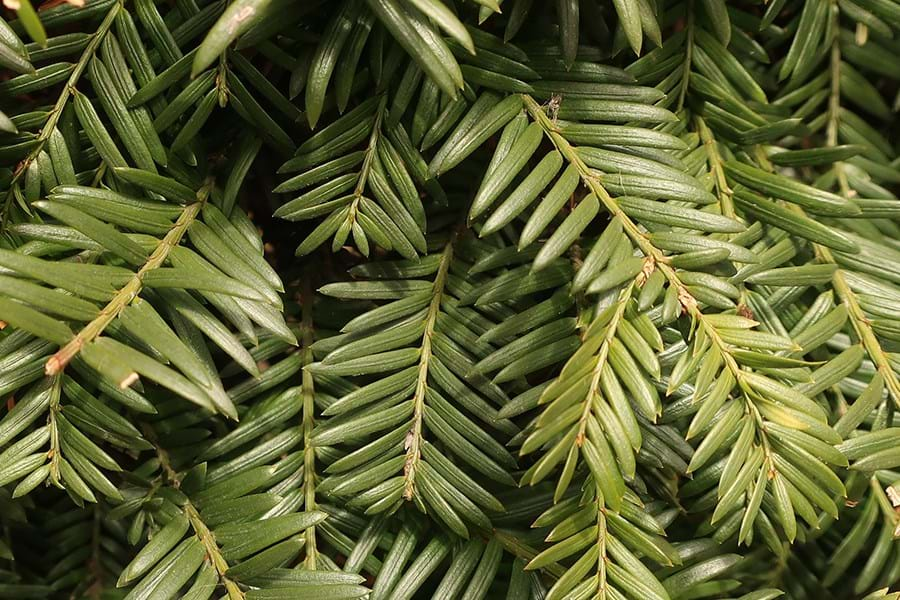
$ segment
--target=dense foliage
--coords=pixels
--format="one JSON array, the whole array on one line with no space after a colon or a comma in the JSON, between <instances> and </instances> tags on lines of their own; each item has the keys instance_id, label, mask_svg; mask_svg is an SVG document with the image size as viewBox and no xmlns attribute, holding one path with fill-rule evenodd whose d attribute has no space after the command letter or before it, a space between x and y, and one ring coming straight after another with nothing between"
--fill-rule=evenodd
<instances>
[{"instance_id":1,"label":"dense foliage","mask_svg":"<svg viewBox=\"0 0 900 600\"><path fill-rule=\"evenodd\" d=\"M70 0L4 0L0 45L0 598L387 599L619 600L900 598L900 400L900 161L896 112L900 103L900 1L891 0Z\"/></svg>"}]
</instances>

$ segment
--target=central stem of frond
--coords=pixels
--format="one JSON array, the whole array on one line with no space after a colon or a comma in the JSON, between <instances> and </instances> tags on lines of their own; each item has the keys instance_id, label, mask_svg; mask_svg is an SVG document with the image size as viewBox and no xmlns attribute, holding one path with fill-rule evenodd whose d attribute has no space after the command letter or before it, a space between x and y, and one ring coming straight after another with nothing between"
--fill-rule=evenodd
<instances>
[{"instance_id":1,"label":"central stem of frond","mask_svg":"<svg viewBox=\"0 0 900 600\"><path fill-rule=\"evenodd\" d=\"M404 466L404 498L410 500L414 497L416 472L421 456L421 448L425 403L429 366L432 350L432 337L436 321L439 313L450 264L453 256L453 246L458 235L454 234L445 246L433 285L431 299L426 317L419 362L418 374L413 398L414 408L413 421L405 439L406 458Z\"/></svg>"}]
</instances>

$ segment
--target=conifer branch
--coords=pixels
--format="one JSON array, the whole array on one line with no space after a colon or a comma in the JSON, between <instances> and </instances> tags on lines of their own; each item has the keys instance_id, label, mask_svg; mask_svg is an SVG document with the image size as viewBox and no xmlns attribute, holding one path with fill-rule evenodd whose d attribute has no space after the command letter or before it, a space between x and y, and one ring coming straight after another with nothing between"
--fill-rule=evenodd
<instances>
[{"instance_id":1,"label":"conifer branch","mask_svg":"<svg viewBox=\"0 0 900 600\"><path fill-rule=\"evenodd\" d=\"M78 332L74 338L47 360L45 370L48 375L55 375L63 371L70 361L77 356L84 346L99 337L110 323L139 295L143 287L142 281L145 274L162 266L166 261L172 249L178 246L188 229L200 213L210 193L212 182L207 182L197 193L197 202L187 205L182 211L174 225L160 241L147 260L126 284L120 288L109 302L100 312L98 316ZM123 387L130 385L133 381L125 380L118 383Z\"/></svg>"}]
</instances>

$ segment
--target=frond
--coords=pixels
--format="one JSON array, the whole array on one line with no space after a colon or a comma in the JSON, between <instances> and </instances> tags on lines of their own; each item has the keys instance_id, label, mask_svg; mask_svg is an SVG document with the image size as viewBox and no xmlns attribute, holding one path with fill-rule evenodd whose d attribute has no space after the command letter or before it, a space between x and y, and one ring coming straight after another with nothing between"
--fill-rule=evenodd
<instances>
[{"instance_id":1,"label":"frond","mask_svg":"<svg viewBox=\"0 0 900 600\"><path fill-rule=\"evenodd\" d=\"M497 319L512 312L500 302L527 294L529 290L510 289L481 313L471 307L476 289L463 278L470 264L465 259L473 242L452 234L440 253L418 261L376 262L350 270L359 280L328 284L319 291L334 298L371 300L377 304L345 325L340 335L317 342L312 348L321 361L307 367L316 376L350 376L361 384L328 406L323 413L331 418L316 428L311 440L314 445L346 447L346 454L326 468L330 475L319 487L331 495L352 497L347 504L373 514L396 510L404 498L433 513L456 534L468 538L470 525L490 529L490 520L485 511L502 511L502 505L490 490L513 484L511 473L517 462L493 435L514 436L519 430L510 420L497 418L497 408L508 401L505 392L488 378L473 371L476 361L490 353L491 345L476 341ZM465 464L471 475L460 468L458 460Z\"/></svg>"},{"instance_id":2,"label":"frond","mask_svg":"<svg viewBox=\"0 0 900 600\"><path fill-rule=\"evenodd\" d=\"M312 188L277 208L274 215L292 221L305 220L327 215L297 248L296 255L304 255L310 253L332 236L332 251L339 249L351 234L354 243L364 256L370 253L369 238L385 250L393 249L410 260L425 252L425 214L413 176L423 182L421 170L410 172L406 162L416 160L424 166L422 159L410 145L405 132L397 124L391 136L385 125L387 95L382 95L366 101L311 137L298 148L296 155L278 170L284 173L302 172L279 185L275 192L290 192ZM390 138L403 144L401 154ZM365 149L349 152L358 146L366 140Z\"/></svg>"}]
</instances>

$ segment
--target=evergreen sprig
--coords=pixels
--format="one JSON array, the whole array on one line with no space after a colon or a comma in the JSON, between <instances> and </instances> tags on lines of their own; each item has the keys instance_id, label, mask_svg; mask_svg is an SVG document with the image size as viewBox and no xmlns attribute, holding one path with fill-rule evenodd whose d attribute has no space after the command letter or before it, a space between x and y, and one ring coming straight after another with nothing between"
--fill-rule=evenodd
<instances>
[{"instance_id":1,"label":"evergreen sprig","mask_svg":"<svg viewBox=\"0 0 900 600\"><path fill-rule=\"evenodd\" d=\"M900 4L895 0L359 0L293 2L289 0L93 0L44 3L16 0L0 16L0 538L0 598L457 599L900 599L900 224L897 109L900 104Z\"/></svg>"}]
</instances>

